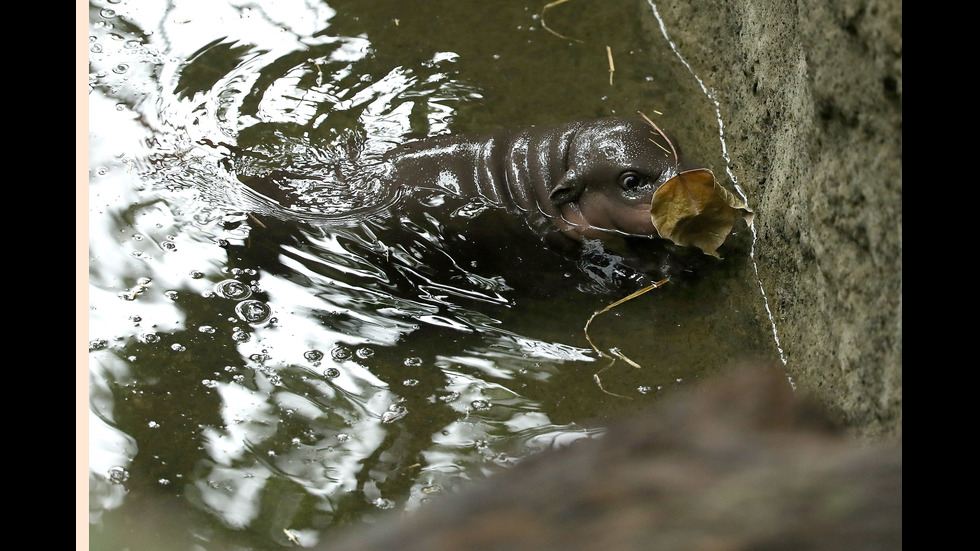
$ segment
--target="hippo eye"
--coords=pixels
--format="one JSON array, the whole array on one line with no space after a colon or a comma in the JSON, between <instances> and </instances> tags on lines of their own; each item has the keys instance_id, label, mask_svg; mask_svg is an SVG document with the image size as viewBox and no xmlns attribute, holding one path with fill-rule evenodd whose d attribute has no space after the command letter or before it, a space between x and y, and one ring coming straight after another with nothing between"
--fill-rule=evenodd
<instances>
[{"instance_id":1,"label":"hippo eye","mask_svg":"<svg viewBox=\"0 0 980 551\"><path fill-rule=\"evenodd\" d=\"M635 172L627 171L620 175L617 182L623 191L631 191L641 186L646 182L643 176Z\"/></svg>"}]
</instances>

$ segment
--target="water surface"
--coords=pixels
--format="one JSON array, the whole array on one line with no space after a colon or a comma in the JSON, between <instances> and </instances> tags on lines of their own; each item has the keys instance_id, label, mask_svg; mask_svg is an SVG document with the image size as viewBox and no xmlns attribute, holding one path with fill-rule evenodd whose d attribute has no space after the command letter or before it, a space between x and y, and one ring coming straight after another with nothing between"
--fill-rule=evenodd
<instances>
[{"instance_id":1,"label":"water surface","mask_svg":"<svg viewBox=\"0 0 980 551\"><path fill-rule=\"evenodd\" d=\"M645 112L673 131L690 155L726 174L715 111L694 78L670 50L647 2L568 2L547 11L547 25L569 38L560 38L541 27L542 2L293 0L272 2L106 1L90 4L90 518L93 549L263 549L328 541L337 526L384 521L384 512L411 509L542 449L597 436L609 415L641 410L670 392L743 360L776 359L770 332L748 314L761 299L748 255L748 231L742 228L715 263L663 248L638 264L597 247L565 255L510 229L499 211L461 209L453 221L415 215L393 221L353 217L336 224L336 205L384 198L357 172L387 148L410 138ZM596 318L589 333L599 349L619 348L642 368L602 358L589 346L582 329L592 313L666 274L671 283ZM292 214L283 216L241 181L278 170L310 175L283 183ZM611 85L607 47L615 62Z\"/></svg>"}]
</instances>

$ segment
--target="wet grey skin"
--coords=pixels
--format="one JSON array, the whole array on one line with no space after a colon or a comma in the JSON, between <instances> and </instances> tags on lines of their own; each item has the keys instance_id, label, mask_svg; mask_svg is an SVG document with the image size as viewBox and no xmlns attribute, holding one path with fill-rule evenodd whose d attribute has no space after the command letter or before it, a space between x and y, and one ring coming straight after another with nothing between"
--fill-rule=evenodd
<instances>
[{"instance_id":1,"label":"wet grey skin","mask_svg":"<svg viewBox=\"0 0 980 551\"><path fill-rule=\"evenodd\" d=\"M683 158L676 142L640 119L610 117L577 121L552 127L535 126L514 130L503 130L481 135L451 135L409 142L393 149L386 156L391 168L389 178L404 191L430 189L465 197L476 197L523 217L528 224L542 233L557 234L573 242L595 239L606 240L625 236L652 237L658 236L649 216L653 193L671 177L694 166Z\"/></svg>"}]
</instances>

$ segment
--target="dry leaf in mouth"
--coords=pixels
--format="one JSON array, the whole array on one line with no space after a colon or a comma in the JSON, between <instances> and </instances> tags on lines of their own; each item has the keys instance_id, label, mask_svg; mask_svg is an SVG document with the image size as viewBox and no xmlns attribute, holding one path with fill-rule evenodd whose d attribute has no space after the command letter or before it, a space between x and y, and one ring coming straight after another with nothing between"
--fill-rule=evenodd
<instances>
[{"instance_id":1,"label":"dry leaf in mouth","mask_svg":"<svg viewBox=\"0 0 980 551\"><path fill-rule=\"evenodd\" d=\"M743 201L717 183L711 171L707 169L697 169L679 173L661 186L653 195L651 207L651 219L661 237L668 239L678 245L699 247L705 254L718 257L717 249L724 243L740 214L750 223L752 214Z\"/></svg>"}]
</instances>

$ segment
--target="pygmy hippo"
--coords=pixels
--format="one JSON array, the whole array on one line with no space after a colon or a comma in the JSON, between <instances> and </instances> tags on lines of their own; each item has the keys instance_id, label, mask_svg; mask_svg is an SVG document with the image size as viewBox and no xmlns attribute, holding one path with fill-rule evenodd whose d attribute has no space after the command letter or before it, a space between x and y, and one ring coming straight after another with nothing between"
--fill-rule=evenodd
<instances>
[{"instance_id":1,"label":"pygmy hippo","mask_svg":"<svg viewBox=\"0 0 980 551\"><path fill-rule=\"evenodd\" d=\"M395 148L387 154L391 181L408 193L430 189L462 197L470 197L510 211L544 236L576 242L627 236L657 236L649 214L654 191L679 171L689 168L671 137L641 119L609 117L573 122L551 127L531 127L479 135L452 135L410 142Z\"/></svg>"}]
</instances>

